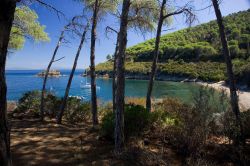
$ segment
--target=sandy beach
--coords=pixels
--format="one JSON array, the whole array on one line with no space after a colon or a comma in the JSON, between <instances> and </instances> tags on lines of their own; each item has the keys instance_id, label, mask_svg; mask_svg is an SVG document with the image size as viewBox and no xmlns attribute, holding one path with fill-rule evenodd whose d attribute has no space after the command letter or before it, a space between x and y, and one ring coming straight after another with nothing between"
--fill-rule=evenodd
<instances>
[{"instance_id":1,"label":"sandy beach","mask_svg":"<svg viewBox=\"0 0 250 166\"><path fill-rule=\"evenodd\" d=\"M238 94L239 96L239 104L242 110L246 110L250 109L250 90L240 89ZM222 81L215 83L211 83L199 82L197 83L205 86L211 87L215 89L220 91L224 90L228 95L230 94L229 87L225 86L225 82L223 81Z\"/></svg>"}]
</instances>

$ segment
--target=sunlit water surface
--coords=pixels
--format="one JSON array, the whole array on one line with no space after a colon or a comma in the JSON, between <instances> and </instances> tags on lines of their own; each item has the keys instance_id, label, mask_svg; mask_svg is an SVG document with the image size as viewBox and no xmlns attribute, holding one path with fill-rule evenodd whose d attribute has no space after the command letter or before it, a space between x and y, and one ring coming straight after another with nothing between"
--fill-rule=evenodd
<instances>
[{"instance_id":1,"label":"sunlit water surface","mask_svg":"<svg viewBox=\"0 0 250 166\"><path fill-rule=\"evenodd\" d=\"M33 90L40 90L42 86L43 79L35 75L41 71L35 70L7 70L7 79L8 91L7 96L8 100L17 100L21 97L23 93ZM199 89L199 85L192 83L185 83L166 81L156 81L154 85L153 97L157 98L166 97L174 97L186 102L192 101L192 95ZM70 95L75 96L81 96L86 100L90 100L91 94L90 89L84 89L80 88L80 82L86 83L86 81L90 84L90 78L82 77L79 75L84 72L81 70L76 70L72 83L70 91ZM146 97L147 85L148 81L142 80L126 80L126 84L125 95L128 97ZM52 91L58 96L63 96L65 89L69 76L70 70L64 70L60 72L64 75L58 78L49 78L47 84L47 89ZM98 87L97 92L98 98L102 101L107 101L112 100L112 79L107 79L97 78L96 82Z\"/></svg>"}]
</instances>

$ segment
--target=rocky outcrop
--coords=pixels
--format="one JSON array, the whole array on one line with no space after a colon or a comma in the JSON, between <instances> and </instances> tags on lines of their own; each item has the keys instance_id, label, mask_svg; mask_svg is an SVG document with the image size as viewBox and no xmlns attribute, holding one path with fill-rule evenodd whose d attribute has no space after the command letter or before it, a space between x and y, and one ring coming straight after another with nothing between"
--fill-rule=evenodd
<instances>
[{"instance_id":1,"label":"rocky outcrop","mask_svg":"<svg viewBox=\"0 0 250 166\"><path fill-rule=\"evenodd\" d=\"M48 77L60 77L61 75L60 71L55 70L51 70L50 72L49 70ZM43 72L38 73L37 76L40 77L44 77L46 73L46 71L41 71Z\"/></svg>"}]
</instances>

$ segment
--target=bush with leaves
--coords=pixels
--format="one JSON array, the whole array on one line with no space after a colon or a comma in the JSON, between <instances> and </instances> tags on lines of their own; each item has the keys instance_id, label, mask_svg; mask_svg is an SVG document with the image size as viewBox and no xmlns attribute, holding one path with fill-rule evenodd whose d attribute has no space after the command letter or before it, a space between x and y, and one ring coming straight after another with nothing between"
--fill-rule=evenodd
<instances>
[{"instance_id":1,"label":"bush with leaves","mask_svg":"<svg viewBox=\"0 0 250 166\"><path fill-rule=\"evenodd\" d=\"M35 117L39 117L40 113L40 106L41 92L36 90L35 91L31 91L24 93L22 97L19 99L17 108L14 111L14 113L27 113ZM45 107L45 115L51 117L49 118L54 118L57 114L58 111L60 107L61 99L49 92L46 92L45 97L45 101L44 105Z\"/></svg>"},{"instance_id":2,"label":"bush with leaves","mask_svg":"<svg viewBox=\"0 0 250 166\"><path fill-rule=\"evenodd\" d=\"M44 108L45 112L44 112L46 116L50 117L51 118L57 117L55 116L57 115L60 108L61 100L62 99L58 97L51 93L46 93L45 97L45 101Z\"/></svg>"},{"instance_id":3,"label":"bush with leaves","mask_svg":"<svg viewBox=\"0 0 250 166\"><path fill-rule=\"evenodd\" d=\"M67 107L65 112L65 116L64 118L70 123L75 123L82 122L87 119L89 119L91 114L90 111L90 103L86 102L82 102L81 100L74 97L69 97L67 103ZM15 109L13 113L27 113L32 116L37 117L39 117L40 113L40 106L41 92L39 91L29 91L24 94L19 100L17 108ZM45 101L44 105L45 115L51 118L55 118L58 113L59 110L61 105L62 99L58 97L51 93L46 93L45 97Z\"/></svg>"},{"instance_id":4,"label":"bush with leaves","mask_svg":"<svg viewBox=\"0 0 250 166\"><path fill-rule=\"evenodd\" d=\"M22 97L19 99L17 108L15 109L13 113L29 113L33 116L38 117L39 115L40 101L40 97L41 93L38 91L30 91L25 93L24 93Z\"/></svg>"},{"instance_id":5,"label":"bush with leaves","mask_svg":"<svg viewBox=\"0 0 250 166\"><path fill-rule=\"evenodd\" d=\"M90 103L88 102L82 102L81 100L74 97L69 97L67 103L67 107L65 111L65 115L64 117L69 123L74 124L82 122L85 120L89 119L91 115L90 108Z\"/></svg>"},{"instance_id":6,"label":"bush with leaves","mask_svg":"<svg viewBox=\"0 0 250 166\"><path fill-rule=\"evenodd\" d=\"M156 114L158 118L153 121L158 122L155 128L161 128L162 131L157 131L155 132L163 132L165 140L173 146L176 147L177 151L185 156L190 155L196 155L204 152L204 147L210 135L214 132L211 127L213 122L213 117L214 113L219 113L225 111L223 105L220 100L220 96L212 89L205 87L201 87L198 91L194 93L194 103L187 105L182 103L175 99L169 99L163 100L163 102L156 107L156 112L151 114Z\"/></svg>"},{"instance_id":7,"label":"bush with leaves","mask_svg":"<svg viewBox=\"0 0 250 166\"><path fill-rule=\"evenodd\" d=\"M129 104L125 106L124 119L124 129L125 139L127 139L131 137L132 136L139 136L149 127L151 123L150 114L143 106L137 105ZM101 134L106 138L110 140L113 140L114 138L114 131L115 117L113 112L111 111L107 111L104 115L102 119L101 126Z\"/></svg>"},{"instance_id":8,"label":"bush with leaves","mask_svg":"<svg viewBox=\"0 0 250 166\"><path fill-rule=\"evenodd\" d=\"M238 129L236 123L235 114L230 110L228 110L221 118L224 129L223 127L223 134L231 140L235 140L237 135L238 135L237 132L240 132L239 127ZM241 118L243 127L244 135L246 139L250 138L250 133L249 129L250 125L250 110L243 112L241 112Z\"/></svg>"}]
</instances>

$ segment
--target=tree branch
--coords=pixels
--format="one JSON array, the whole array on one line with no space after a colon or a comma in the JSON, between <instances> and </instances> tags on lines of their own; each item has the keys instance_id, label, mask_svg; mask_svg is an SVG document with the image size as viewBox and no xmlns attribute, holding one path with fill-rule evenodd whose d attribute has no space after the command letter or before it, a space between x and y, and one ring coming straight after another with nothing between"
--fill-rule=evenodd
<instances>
[{"instance_id":1,"label":"tree branch","mask_svg":"<svg viewBox=\"0 0 250 166\"><path fill-rule=\"evenodd\" d=\"M65 17L64 13L60 11L51 5L46 3L41 0L33 0L45 7L48 8L48 9L53 11L56 12L58 18L60 19L60 15L64 17Z\"/></svg>"},{"instance_id":2,"label":"tree branch","mask_svg":"<svg viewBox=\"0 0 250 166\"><path fill-rule=\"evenodd\" d=\"M163 32L173 30L177 29L175 28L171 28L163 30L162 29Z\"/></svg>"},{"instance_id":3,"label":"tree branch","mask_svg":"<svg viewBox=\"0 0 250 166\"><path fill-rule=\"evenodd\" d=\"M65 57L66 56L62 57L53 61L53 63L61 60L65 58Z\"/></svg>"},{"instance_id":4,"label":"tree branch","mask_svg":"<svg viewBox=\"0 0 250 166\"><path fill-rule=\"evenodd\" d=\"M115 32L117 35L118 33L118 31L109 26L106 27L106 32L108 32L108 30Z\"/></svg>"},{"instance_id":5,"label":"tree branch","mask_svg":"<svg viewBox=\"0 0 250 166\"><path fill-rule=\"evenodd\" d=\"M196 17L194 13L192 12L194 11L192 7L188 4L185 5L185 6L173 12L167 14L163 16L163 20L169 17L180 14L184 13L186 16L186 23L188 23L190 25L195 21Z\"/></svg>"}]
</instances>

